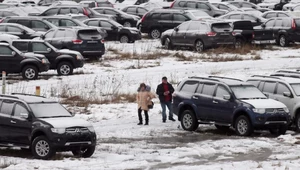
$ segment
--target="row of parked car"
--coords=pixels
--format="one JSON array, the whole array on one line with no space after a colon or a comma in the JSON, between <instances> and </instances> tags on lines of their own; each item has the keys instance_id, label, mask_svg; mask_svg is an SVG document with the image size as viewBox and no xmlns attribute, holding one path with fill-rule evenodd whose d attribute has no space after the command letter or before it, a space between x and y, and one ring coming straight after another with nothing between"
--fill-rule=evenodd
<instances>
[{"instance_id":1,"label":"row of parked car","mask_svg":"<svg viewBox=\"0 0 300 170\"><path fill-rule=\"evenodd\" d=\"M184 130L192 131L196 130L199 124L214 124L219 130L227 130L232 126L238 135L245 136L251 135L254 130L268 130L273 134L278 135L285 134L287 129L292 126L298 133L300 129L300 70L294 71L280 70L268 76L254 75L246 81L234 78L213 76L205 77L190 77L182 81L178 86L173 95L173 109Z\"/></svg>"}]
</instances>

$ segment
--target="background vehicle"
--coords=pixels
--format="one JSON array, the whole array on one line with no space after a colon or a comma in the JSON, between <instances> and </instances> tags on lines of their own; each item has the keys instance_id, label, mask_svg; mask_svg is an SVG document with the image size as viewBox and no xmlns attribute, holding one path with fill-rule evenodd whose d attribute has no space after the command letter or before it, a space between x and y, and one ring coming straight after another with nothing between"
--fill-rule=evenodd
<instances>
[{"instance_id":1,"label":"background vehicle","mask_svg":"<svg viewBox=\"0 0 300 170\"><path fill-rule=\"evenodd\" d=\"M122 11L126 13L131 15L135 15L140 17L142 18L144 14L147 14L145 13L149 12L149 10L143 7L139 6L132 5L134 6L128 6L122 9Z\"/></svg>"},{"instance_id":2,"label":"background vehicle","mask_svg":"<svg viewBox=\"0 0 300 170\"><path fill-rule=\"evenodd\" d=\"M21 38L22 39L32 39L38 37L39 37L44 33L40 32L37 32L29 28L19 24L11 23L1 23L0 26L0 32L9 34L17 36Z\"/></svg>"},{"instance_id":3,"label":"background vehicle","mask_svg":"<svg viewBox=\"0 0 300 170\"><path fill-rule=\"evenodd\" d=\"M218 8L219 9L229 11L227 12L234 11L239 11L240 9L233 5L227 2L212 2L211 4Z\"/></svg>"},{"instance_id":4,"label":"background vehicle","mask_svg":"<svg viewBox=\"0 0 300 170\"><path fill-rule=\"evenodd\" d=\"M11 133L0 133L0 139L1 145L9 147L13 146L27 149L31 149L33 156L38 159L50 159L55 155L57 151L72 151L75 156L88 157L92 156L95 150L96 144L96 135L92 125L87 121L75 118L61 105L54 101L43 97L23 94L15 94L11 95L0 95L0 100L2 101L1 108L1 130L10 130Z\"/></svg>"},{"instance_id":5,"label":"background vehicle","mask_svg":"<svg viewBox=\"0 0 300 170\"><path fill-rule=\"evenodd\" d=\"M110 2L107 0L83 0L78 3L81 4L83 6L91 8L98 7L109 7L114 8L114 5Z\"/></svg>"},{"instance_id":6,"label":"background vehicle","mask_svg":"<svg viewBox=\"0 0 300 170\"><path fill-rule=\"evenodd\" d=\"M49 22L36 17L8 17L4 19L3 19L2 23L14 23L22 25L27 27L35 31L47 32L48 30L57 27Z\"/></svg>"},{"instance_id":7,"label":"background vehicle","mask_svg":"<svg viewBox=\"0 0 300 170\"><path fill-rule=\"evenodd\" d=\"M251 21L253 26L257 26L260 25L266 21L266 19L256 16L255 15L244 12L231 12L227 14L219 17L219 19L234 20L246 20Z\"/></svg>"},{"instance_id":8,"label":"background vehicle","mask_svg":"<svg viewBox=\"0 0 300 170\"><path fill-rule=\"evenodd\" d=\"M288 3L289 3L290 0L264 0L263 3L256 4L258 5L258 6L262 8L266 8L274 10L282 10L284 5Z\"/></svg>"},{"instance_id":9,"label":"background vehicle","mask_svg":"<svg viewBox=\"0 0 300 170\"><path fill-rule=\"evenodd\" d=\"M227 2L239 8L252 8L258 10L263 13L269 11L271 10L267 8L261 8L258 6L252 3L243 1L231 1Z\"/></svg>"},{"instance_id":10,"label":"background vehicle","mask_svg":"<svg viewBox=\"0 0 300 170\"><path fill-rule=\"evenodd\" d=\"M279 17L291 17L293 16L289 13L282 11L269 11L264 13L260 16L263 18L267 19Z\"/></svg>"},{"instance_id":11,"label":"background vehicle","mask_svg":"<svg viewBox=\"0 0 300 170\"><path fill-rule=\"evenodd\" d=\"M6 17L15 16L19 16L19 15L8 10L5 10L1 9L0 12L0 19L2 19Z\"/></svg>"},{"instance_id":12,"label":"background vehicle","mask_svg":"<svg viewBox=\"0 0 300 170\"><path fill-rule=\"evenodd\" d=\"M246 136L251 135L254 129L269 129L272 134L285 134L290 120L289 111L283 103L267 98L261 91L251 84L236 79L221 77L210 76L209 78L203 77L191 77L182 81L181 82L175 92L173 99L173 109L175 114L178 115L178 120L181 121L181 125L185 130L192 131L197 130L199 123L206 124L214 124L219 129L224 130L229 129L230 126L234 127L237 134L241 136Z\"/></svg>"},{"instance_id":13,"label":"background vehicle","mask_svg":"<svg viewBox=\"0 0 300 170\"><path fill-rule=\"evenodd\" d=\"M292 11L290 10L294 8L293 7L297 6L300 2L300 0L291 0L291 1L283 6L282 10L285 11Z\"/></svg>"},{"instance_id":14,"label":"background vehicle","mask_svg":"<svg viewBox=\"0 0 300 170\"><path fill-rule=\"evenodd\" d=\"M50 64L48 60L42 55L30 53L23 53L14 47L6 43L0 43L0 71L6 71L6 73L22 73L22 77L25 79L29 80L33 80L38 78L38 73L41 72L48 71Z\"/></svg>"}]
</instances>

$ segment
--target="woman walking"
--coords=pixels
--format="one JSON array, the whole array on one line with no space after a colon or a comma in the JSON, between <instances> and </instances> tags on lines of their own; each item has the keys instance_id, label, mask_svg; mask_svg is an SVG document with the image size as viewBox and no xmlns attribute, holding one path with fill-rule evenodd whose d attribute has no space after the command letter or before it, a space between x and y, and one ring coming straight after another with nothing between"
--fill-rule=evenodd
<instances>
[{"instance_id":1,"label":"woman walking","mask_svg":"<svg viewBox=\"0 0 300 170\"><path fill-rule=\"evenodd\" d=\"M145 83L141 83L139 88L138 89L138 93L136 97L137 98L138 110L138 115L139 121L138 125L142 125L143 124L142 111L144 111L145 117L145 125L148 125L149 123L149 118L148 111L149 111L148 104L149 106L152 102L151 99L156 97L150 92L150 87L145 85Z\"/></svg>"}]
</instances>

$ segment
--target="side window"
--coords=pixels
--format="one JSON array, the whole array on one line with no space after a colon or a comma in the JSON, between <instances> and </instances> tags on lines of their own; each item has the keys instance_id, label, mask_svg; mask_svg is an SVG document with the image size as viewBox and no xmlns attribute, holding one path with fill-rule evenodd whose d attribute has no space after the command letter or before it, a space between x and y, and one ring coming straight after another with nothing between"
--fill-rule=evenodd
<instances>
[{"instance_id":1,"label":"side window","mask_svg":"<svg viewBox=\"0 0 300 170\"><path fill-rule=\"evenodd\" d=\"M68 8L61 8L59 14L63 15L68 14L70 14L70 9Z\"/></svg>"},{"instance_id":2,"label":"side window","mask_svg":"<svg viewBox=\"0 0 300 170\"><path fill-rule=\"evenodd\" d=\"M264 17L267 19L271 18L276 17L276 13L269 13Z\"/></svg>"},{"instance_id":3,"label":"side window","mask_svg":"<svg viewBox=\"0 0 300 170\"><path fill-rule=\"evenodd\" d=\"M30 23L29 25L29 20L19 20L16 22L16 21L12 23L17 23L25 26L29 27Z\"/></svg>"},{"instance_id":4,"label":"side window","mask_svg":"<svg viewBox=\"0 0 300 170\"><path fill-rule=\"evenodd\" d=\"M18 103L18 105L17 103L14 110L14 114L13 115L17 117L20 117L21 113L25 113L29 114L29 113L26 107L22 104Z\"/></svg>"},{"instance_id":5,"label":"side window","mask_svg":"<svg viewBox=\"0 0 300 170\"><path fill-rule=\"evenodd\" d=\"M130 8L127 8L126 12L135 13L136 13L136 8L132 7L128 7Z\"/></svg>"},{"instance_id":6,"label":"side window","mask_svg":"<svg viewBox=\"0 0 300 170\"><path fill-rule=\"evenodd\" d=\"M162 13L161 16L161 20L171 20L171 14L167 13Z\"/></svg>"},{"instance_id":7,"label":"side window","mask_svg":"<svg viewBox=\"0 0 300 170\"><path fill-rule=\"evenodd\" d=\"M11 101L3 101L1 107L0 113L10 115L12 114L13 108L15 103Z\"/></svg>"},{"instance_id":8,"label":"side window","mask_svg":"<svg viewBox=\"0 0 300 170\"><path fill-rule=\"evenodd\" d=\"M192 22L189 26L188 30L199 30L200 28L200 24L196 22Z\"/></svg>"},{"instance_id":9,"label":"side window","mask_svg":"<svg viewBox=\"0 0 300 170\"><path fill-rule=\"evenodd\" d=\"M159 20L160 18L160 13L155 13L153 14L152 14L151 18L154 20Z\"/></svg>"},{"instance_id":10,"label":"side window","mask_svg":"<svg viewBox=\"0 0 300 170\"><path fill-rule=\"evenodd\" d=\"M67 19L63 19L59 22L61 22L61 26L68 26L66 27L71 26L72 27L73 26L77 26L77 24L71 20Z\"/></svg>"},{"instance_id":11,"label":"side window","mask_svg":"<svg viewBox=\"0 0 300 170\"><path fill-rule=\"evenodd\" d=\"M242 6L238 3L240 2L232 2L231 4L239 8Z\"/></svg>"},{"instance_id":12,"label":"side window","mask_svg":"<svg viewBox=\"0 0 300 170\"><path fill-rule=\"evenodd\" d=\"M21 33L22 31L23 30L17 27L11 26L7 26L7 32L12 32Z\"/></svg>"},{"instance_id":13,"label":"side window","mask_svg":"<svg viewBox=\"0 0 300 170\"><path fill-rule=\"evenodd\" d=\"M59 27L59 20L57 19L47 19L47 21L53 24L58 27Z\"/></svg>"},{"instance_id":14,"label":"side window","mask_svg":"<svg viewBox=\"0 0 300 170\"><path fill-rule=\"evenodd\" d=\"M110 28L113 26L113 25L108 22L104 21L100 21L101 27Z\"/></svg>"},{"instance_id":15,"label":"side window","mask_svg":"<svg viewBox=\"0 0 300 170\"><path fill-rule=\"evenodd\" d=\"M7 46L0 46L0 56L12 56L12 52L14 52Z\"/></svg>"},{"instance_id":16,"label":"side window","mask_svg":"<svg viewBox=\"0 0 300 170\"><path fill-rule=\"evenodd\" d=\"M147 13L147 10L146 10L142 8L138 8L138 13Z\"/></svg>"},{"instance_id":17,"label":"side window","mask_svg":"<svg viewBox=\"0 0 300 170\"><path fill-rule=\"evenodd\" d=\"M113 15L117 15L117 12L116 12L112 10L105 10L105 14Z\"/></svg>"},{"instance_id":18,"label":"side window","mask_svg":"<svg viewBox=\"0 0 300 170\"><path fill-rule=\"evenodd\" d=\"M1 26L0 24L0 32L5 32L5 26Z\"/></svg>"},{"instance_id":19,"label":"side window","mask_svg":"<svg viewBox=\"0 0 300 170\"><path fill-rule=\"evenodd\" d=\"M223 99L223 96L226 95L230 95L230 94L226 88L222 86L218 86L217 88L215 97L217 97Z\"/></svg>"},{"instance_id":20,"label":"side window","mask_svg":"<svg viewBox=\"0 0 300 170\"><path fill-rule=\"evenodd\" d=\"M276 82L265 82L263 90L263 92L272 93L274 93L275 92Z\"/></svg>"},{"instance_id":21,"label":"side window","mask_svg":"<svg viewBox=\"0 0 300 170\"><path fill-rule=\"evenodd\" d=\"M87 24L88 26L92 26L99 27L99 21L97 20L92 21L94 20L90 21L88 21Z\"/></svg>"},{"instance_id":22,"label":"side window","mask_svg":"<svg viewBox=\"0 0 300 170\"><path fill-rule=\"evenodd\" d=\"M278 17L290 17L286 14L282 13L278 13ZM299 8L297 9L300 9L300 5Z\"/></svg>"},{"instance_id":23,"label":"side window","mask_svg":"<svg viewBox=\"0 0 300 170\"><path fill-rule=\"evenodd\" d=\"M207 10L211 10L211 9L207 4L203 3L198 3L198 9Z\"/></svg>"},{"instance_id":24,"label":"side window","mask_svg":"<svg viewBox=\"0 0 300 170\"><path fill-rule=\"evenodd\" d=\"M55 39L56 37L59 38L63 38L65 35L65 31L63 30L58 30L55 35Z\"/></svg>"},{"instance_id":25,"label":"side window","mask_svg":"<svg viewBox=\"0 0 300 170\"><path fill-rule=\"evenodd\" d=\"M79 10L76 8L71 8L70 11L70 13L75 14L79 14Z\"/></svg>"},{"instance_id":26,"label":"side window","mask_svg":"<svg viewBox=\"0 0 300 170\"><path fill-rule=\"evenodd\" d=\"M247 3L243 3L242 6L244 8L253 8L253 6L252 5Z\"/></svg>"},{"instance_id":27,"label":"side window","mask_svg":"<svg viewBox=\"0 0 300 170\"><path fill-rule=\"evenodd\" d=\"M56 8L52 8L54 9L50 9L43 14L46 16L52 16L57 14L58 13L58 9Z\"/></svg>"},{"instance_id":28,"label":"side window","mask_svg":"<svg viewBox=\"0 0 300 170\"><path fill-rule=\"evenodd\" d=\"M228 18L231 19L242 19L242 15L238 14L233 14L235 15L232 15Z\"/></svg>"},{"instance_id":29,"label":"side window","mask_svg":"<svg viewBox=\"0 0 300 170\"><path fill-rule=\"evenodd\" d=\"M7 17L12 16L17 16L17 15L11 12L4 11L3 14L3 16Z\"/></svg>"},{"instance_id":30,"label":"side window","mask_svg":"<svg viewBox=\"0 0 300 170\"><path fill-rule=\"evenodd\" d=\"M48 26L41 21L32 21L32 28L34 29L35 28L46 29Z\"/></svg>"},{"instance_id":31,"label":"side window","mask_svg":"<svg viewBox=\"0 0 300 170\"><path fill-rule=\"evenodd\" d=\"M173 17L174 17L173 20L176 21L188 21L189 19L185 16L181 14L174 14Z\"/></svg>"},{"instance_id":32,"label":"side window","mask_svg":"<svg viewBox=\"0 0 300 170\"><path fill-rule=\"evenodd\" d=\"M53 38L55 32L54 31L50 31L45 34L45 38Z\"/></svg>"},{"instance_id":33,"label":"side window","mask_svg":"<svg viewBox=\"0 0 300 170\"><path fill-rule=\"evenodd\" d=\"M244 20L251 20L255 21L257 19L255 17L248 15L244 15Z\"/></svg>"},{"instance_id":34,"label":"side window","mask_svg":"<svg viewBox=\"0 0 300 170\"><path fill-rule=\"evenodd\" d=\"M104 9L97 9L96 12L101 13L99 14L104 14Z\"/></svg>"},{"instance_id":35,"label":"side window","mask_svg":"<svg viewBox=\"0 0 300 170\"><path fill-rule=\"evenodd\" d=\"M275 22L274 18L273 20L270 20L265 24L267 28L272 28L274 26Z\"/></svg>"},{"instance_id":36,"label":"side window","mask_svg":"<svg viewBox=\"0 0 300 170\"><path fill-rule=\"evenodd\" d=\"M47 49L49 48L43 43L33 42L32 44L33 52L48 52Z\"/></svg>"},{"instance_id":37,"label":"side window","mask_svg":"<svg viewBox=\"0 0 300 170\"><path fill-rule=\"evenodd\" d=\"M197 87L199 83L200 82L194 81L189 81L185 82L185 83L182 87L180 91L186 92L189 93L195 93Z\"/></svg>"},{"instance_id":38,"label":"side window","mask_svg":"<svg viewBox=\"0 0 300 170\"><path fill-rule=\"evenodd\" d=\"M256 80L249 80L251 81L247 81L247 82L252 84L257 87L258 87L260 81Z\"/></svg>"},{"instance_id":39,"label":"side window","mask_svg":"<svg viewBox=\"0 0 300 170\"><path fill-rule=\"evenodd\" d=\"M219 9L226 10L230 9L229 8L229 7L222 4L220 4L219 7Z\"/></svg>"},{"instance_id":40,"label":"side window","mask_svg":"<svg viewBox=\"0 0 300 170\"><path fill-rule=\"evenodd\" d=\"M186 7L191 8L196 8L196 2L194 2L190 1L192 2L187 2Z\"/></svg>"},{"instance_id":41,"label":"side window","mask_svg":"<svg viewBox=\"0 0 300 170\"><path fill-rule=\"evenodd\" d=\"M184 22L184 23L178 26L178 30L181 31L186 31L188 29L190 22Z\"/></svg>"},{"instance_id":42,"label":"side window","mask_svg":"<svg viewBox=\"0 0 300 170\"><path fill-rule=\"evenodd\" d=\"M215 88L216 85L214 84L204 84L202 92L202 94L208 95L212 96L214 92Z\"/></svg>"},{"instance_id":43,"label":"side window","mask_svg":"<svg viewBox=\"0 0 300 170\"><path fill-rule=\"evenodd\" d=\"M283 95L284 92L290 92L289 88L285 85L281 83L279 83L277 87L277 93L275 94Z\"/></svg>"},{"instance_id":44,"label":"side window","mask_svg":"<svg viewBox=\"0 0 300 170\"><path fill-rule=\"evenodd\" d=\"M13 42L13 46L15 47L22 52L28 52L28 42Z\"/></svg>"},{"instance_id":45,"label":"side window","mask_svg":"<svg viewBox=\"0 0 300 170\"><path fill-rule=\"evenodd\" d=\"M179 2L178 5L178 6L183 7L184 7L186 2L182 1L183 2Z\"/></svg>"},{"instance_id":46,"label":"side window","mask_svg":"<svg viewBox=\"0 0 300 170\"><path fill-rule=\"evenodd\" d=\"M290 19L286 19L284 20L283 21L283 27L291 27L291 23L292 23Z\"/></svg>"}]
</instances>

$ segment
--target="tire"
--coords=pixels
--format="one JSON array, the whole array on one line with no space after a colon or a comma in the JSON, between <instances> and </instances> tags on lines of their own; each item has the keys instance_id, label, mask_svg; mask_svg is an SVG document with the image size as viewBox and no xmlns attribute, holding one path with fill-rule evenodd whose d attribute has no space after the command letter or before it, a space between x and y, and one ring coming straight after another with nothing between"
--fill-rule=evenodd
<instances>
[{"instance_id":1,"label":"tire","mask_svg":"<svg viewBox=\"0 0 300 170\"><path fill-rule=\"evenodd\" d=\"M296 131L299 132L300 132L300 113L298 114L297 115L294 121L295 121Z\"/></svg>"},{"instance_id":2,"label":"tire","mask_svg":"<svg viewBox=\"0 0 300 170\"><path fill-rule=\"evenodd\" d=\"M235 44L234 45L235 49L238 49L242 48L243 44L243 40L239 38L238 38L235 40Z\"/></svg>"},{"instance_id":3,"label":"tire","mask_svg":"<svg viewBox=\"0 0 300 170\"><path fill-rule=\"evenodd\" d=\"M24 67L22 71L22 75L23 79L30 80L34 80L38 78L38 69L34 66L32 65L28 65Z\"/></svg>"},{"instance_id":4,"label":"tire","mask_svg":"<svg viewBox=\"0 0 300 170\"><path fill-rule=\"evenodd\" d=\"M31 150L34 157L38 159L43 159L45 160L50 159L54 156L56 152L49 140L44 136L37 136L33 141L31 145Z\"/></svg>"},{"instance_id":5,"label":"tire","mask_svg":"<svg viewBox=\"0 0 300 170\"><path fill-rule=\"evenodd\" d=\"M95 150L96 146L88 146L90 147L81 148L75 149L77 150L72 150L73 155L79 157L87 158L92 156Z\"/></svg>"},{"instance_id":6,"label":"tire","mask_svg":"<svg viewBox=\"0 0 300 170\"><path fill-rule=\"evenodd\" d=\"M225 126L217 125L215 123L215 126L218 130L223 131L228 131L230 127L229 126Z\"/></svg>"},{"instance_id":7,"label":"tire","mask_svg":"<svg viewBox=\"0 0 300 170\"><path fill-rule=\"evenodd\" d=\"M253 128L251 123L248 117L247 117L243 115L242 115L238 117L235 122L235 130L237 134L237 135L242 136L250 136L253 132Z\"/></svg>"},{"instance_id":8,"label":"tire","mask_svg":"<svg viewBox=\"0 0 300 170\"><path fill-rule=\"evenodd\" d=\"M194 131L198 128L199 124L196 117L192 111L190 110L185 110L182 115L181 120L181 125L184 130L190 131Z\"/></svg>"},{"instance_id":9,"label":"tire","mask_svg":"<svg viewBox=\"0 0 300 170\"><path fill-rule=\"evenodd\" d=\"M159 29L155 28L151 30L149 34L152 39L156 39L160 38L161 34L161 31Z\"/></svg>"},{"instance_id":10,"label":"tire","mask_svg":"<svg viewBox=\"0 0 300 170\"><path fill-rule=\"evenodd\" d=\"M280 135L284 135L286 132L288 128L288 126L284 125L282 126L278 127L280 128L274 129L269 129L270 133L273 135L279 136Z\"/></svg>"},{"instance_id":11,"label":"tire","mask_svg":"<svg viewBox=\"0 0 300 170\"><path fill-rule=\"evenodd\" d=\"M129 21L125 21L123 25L125 27L132 27L132 25Z\"/></svg>"},{"instance_id":12,"label":"tire","mask_svg":"<svg viewBox=\"0 0 300 170\"><path fill-rule=\"evenodd\" d=\"M170 38L166 38L164 42L164 47L169 50L173 49L173 46L171 41Z\"/></svg>"},{"instance_id":13,"label":"tire","mask_svg":"<svg viewBox=\"0 0 300 170\"><path fill-rule=\"evenodd\" d=\"M288 46L289 43L285 35L281 35L279 38L278 42L279 44L279 46L284 47Z\"/></svg>"},{"instance_id":14,"label":"tire","mask_svg":"<svg viewBox=\"0 0 300 170\"><path fill-rule=\"evenodd\" d=\"M121 44L122 43L129 43L130 41L129 37L126 35L121 35L119 40Z\"/></svg>"},{"instance_id":15,"label":"tire","mask_svg":"<svg viewBox=\"0 0 300 170\"><path fill-rule=\"evenodd\" d=\"M73 67L71 63L69 62L60 62L57 67L57 72L59 76L63 76L72 75L73 73L74 68Z\"/></svg>"},{"instance_id":16,"label":"tire","mask_svg":"<svg viewBox=\"0 0 300 170\"><path fill-rule=\"evenodd\" d=\"M201 40L197 40L195 43L194 48L196 52L203 52L204 50L204 44Z\"/></svg>"}]
</instances>

